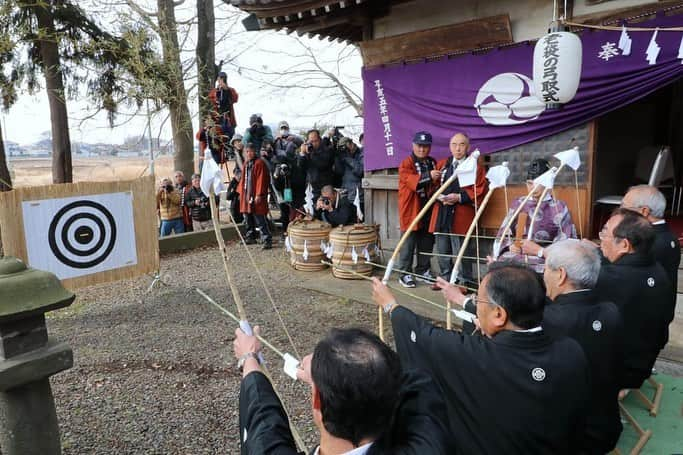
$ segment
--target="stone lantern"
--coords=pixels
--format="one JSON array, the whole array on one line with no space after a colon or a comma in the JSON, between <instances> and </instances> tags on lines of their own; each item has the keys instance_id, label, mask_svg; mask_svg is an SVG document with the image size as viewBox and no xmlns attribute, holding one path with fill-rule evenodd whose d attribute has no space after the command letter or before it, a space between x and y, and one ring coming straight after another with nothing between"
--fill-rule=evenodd
<instances>
[{"instance_id":1,"label":"stone lantern","mask_svg":"<svg viewBox=\"0 0 683 455\"><path fill-rule=\"evenodd\" d=\"M61 453L60 437L54 401L48 377L73 366L73 352L67 344L57 342L48 338L45 316L46 312L65 307L73 302L75 295L63 288L60 282L54 274L29 268L20 260L12 257L0 258L0 449L4 455L52 455Z\"/></svg>"}]
</instances>

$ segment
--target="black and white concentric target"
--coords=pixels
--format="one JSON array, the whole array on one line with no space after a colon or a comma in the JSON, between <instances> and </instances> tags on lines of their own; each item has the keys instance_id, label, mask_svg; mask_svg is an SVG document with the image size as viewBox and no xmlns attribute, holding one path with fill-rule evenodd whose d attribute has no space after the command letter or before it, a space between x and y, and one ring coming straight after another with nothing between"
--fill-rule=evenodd
<instances>
[{"instance_id":1,"label":"black and white concentric target","mask_svg":"<svg viewBox=\"0 0 683 455\"><path fill-rule=\"evenodd\" d=\"M105 261L114 249L117 231L115 219L106 207L94 201L83 200L69 203L60 209L53 218L49 226L48 235L49 246L56 258L64 264L73 268L84 269L91 268Z\"/></svg>"}]
</instances>

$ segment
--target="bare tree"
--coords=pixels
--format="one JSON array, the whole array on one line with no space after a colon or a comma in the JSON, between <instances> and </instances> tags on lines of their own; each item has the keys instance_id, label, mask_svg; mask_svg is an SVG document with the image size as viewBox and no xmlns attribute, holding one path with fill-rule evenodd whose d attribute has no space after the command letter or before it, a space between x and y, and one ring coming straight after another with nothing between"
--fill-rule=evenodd
<instances>
[{"instance_id":1,"label":"bare tree","mask_svg":"<svg viewBox=\"0 0 683 455\"><path fill-rule=\"evenodd\" d=\"M216 66L215 45L215 24L214 5L213 0L197 0L197 39L196 50L198 90L198 111L199 123L201 126L203 120L209 113L212 108L210 100L208 98L208 93L213 86L217 76Z\"/></svg>"},{"instance_id":2,"label":"bare tree","mask_svg":"<svg viewBox=\"0 0 683 455\"><path fill-rule=\"evenodd\" d=\"M305 91L307 98L314 100L313 105L307 111L311 117L342 111L351 108L359 118L363 116L362 97L359 93L360 79L357 75L351 75L351 69L357 68L357 63L350 63L360 55L355 45L348 44L337 47L327 44L324 49L314 49L314 41L281 34L284 49L258 49L264 56L264 61L272 61L276 63L267 63L260 67L242 65L238 59L231 63L241 75L258 83L264 88L269 88L283 96L294 92Z\"/></svg>"}]
</instances>

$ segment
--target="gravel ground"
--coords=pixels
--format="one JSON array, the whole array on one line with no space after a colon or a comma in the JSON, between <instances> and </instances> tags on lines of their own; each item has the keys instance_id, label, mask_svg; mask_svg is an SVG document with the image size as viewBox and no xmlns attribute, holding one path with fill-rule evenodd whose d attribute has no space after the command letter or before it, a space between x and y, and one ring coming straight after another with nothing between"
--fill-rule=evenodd
<instances>
[{"instance_id":1,"label":"gravel ground","mask_svg":"<svg viewBox=\"0 0 683 455\"><path fill-rule=\"evenodd\" d=\"M145 277L81 289L73 306L50 315L48 325L52 337L68 342L74 351L75 367L51 378L61 429L64 454L189 454L238 453L238 400L240 377L235 369L232 345L236 324L207 303L193 288L198 287L231 311L235 310L225 279L221 258L216 249L206 249L161 258L161 275L167 284L147 292L152 278ZM355 325L376 329L375 310L364 304L300 289L281 247L266 253L251 245L257 263L272 284L270 288L301 356L311 351L318 339L331 327ZM241 245L230 244L228 250L236 274L236 284L253 323L261 326L265 338L284 351L294 353ZM273 353L266 351L276 385L305 440L312 446L318 437L310 416L309 390L281 374L281 362Z\"/></svg>"}]
</instances>

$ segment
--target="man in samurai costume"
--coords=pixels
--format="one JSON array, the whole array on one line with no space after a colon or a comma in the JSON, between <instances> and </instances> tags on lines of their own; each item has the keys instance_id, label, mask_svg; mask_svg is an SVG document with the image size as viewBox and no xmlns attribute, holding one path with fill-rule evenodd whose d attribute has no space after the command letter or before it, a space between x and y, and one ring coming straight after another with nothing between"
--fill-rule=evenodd
<instances>
[{"instance_id":1,"label":"man in samurai costume","mask_svg":"<svg viewBox=\"0 0 683 455\"><path fill-rule=\"evenodd\" d=\"M451 441L459 435L449 435L446 411L442 397L433 381L423 372L403 370L398 355L375 335L361 329L334 329L317 344L313 354L304 358L296 376L311 386L312 418L320 434L319 444L310 454L385 455L433 455L453 453ZM275 454L286 455L304 454L297 451L286 413L271 384L261 370L259 363L260 344L256 337L246 335L237 328L233 351L243 367L240 394L240 421L241 453L259 455Z\"/></svg>"},{"instance_id":2,"label":"man in samurai costume","mask_svg":"<svg viewBox=\"0 0 683 455\"><path fill-rule=\"evenodd\" d=\"M547 192L544 200L538 201L543 191L543 187L539 186L527 201L515 220L510 224L509 234L504 239L500 237L505 226L509 223L512 216L525 198L521 197L514 200L496 236L500 243L500 259L523 263L531 267L538 273L543 273L544 263L544 247L554 242L568 238L578 238L567 204L552 197L551 193ZM550 165L546 159L536 159L528 166L526 183L528 192L533 188L535 179L550 170ZM527 239L530 228L533 233L531 241ZM525 219L523 230L518 226L523 219ZM535 219L532 218L539 203L540 205ZM514 243L516 238L522 238L521 244Z\"/></svg>"},{"instance_id":3,"label":"man in samurai costume","mask_svg":"<svg viewBox=\"0 0 683 455\"><path fill-rule=\"evenodd\" d=\"M250 244L256 243L256 228L258 225L263 243L262 249L272 249L272 237L266 216L268 212L268 197L270 181L270 174L264 161L257 156L257 152L253 143L247 143L245 147L245 161L237 189L240 196L240 210L246 219L248 229L244 239Z\"/></svg>"},{"instance_id":4,"label":"man in samurai costume","mask_svg":"<svg viewBox=\"0 0 683 455\"><path fill-rule=\"evenodd\" d=\"M403 306L399 306L388 288L377 279L373 280L373 299L390 316L397 350L406 368L420 369L430 374L442 391L448 410L451 432L459 454L576 454L581 440L590 389L590 379L586 358L579 344L573 339L552 340L541 327L546 296L538 275L528 268L518 264L494 263L484 277L476 301L477 322L482 334L466 334L437 327ZM456 286L449 286L457 295L450 296L452 301L459 302L464 297Z\"/></svg>"}]
</instances>

